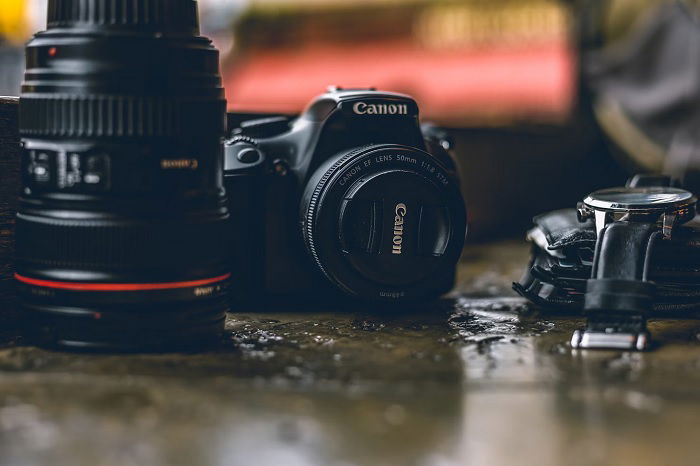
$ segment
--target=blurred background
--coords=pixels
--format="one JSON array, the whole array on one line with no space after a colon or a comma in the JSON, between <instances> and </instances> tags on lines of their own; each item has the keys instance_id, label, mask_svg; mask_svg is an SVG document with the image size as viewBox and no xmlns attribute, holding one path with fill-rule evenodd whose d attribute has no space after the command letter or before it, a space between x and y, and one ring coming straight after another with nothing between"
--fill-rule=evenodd
<instances>
[{"instance_id":1,"label":"blurred background","mask_svg":"<svg viewBox=\"0 0 700 466\"><path fill-rule=\"evenodd\" d=\"M412 94L421 102L425 117L443 124L466 125L520 118L541 121L559 121L571 111L575 90L575 65L570 42L571 19L565 5L549 0L451 1L401 0L362 0L351 2L336 0L199 0L203 34L212 38L222 54L222 67L231 110L298 113L313 96L333 83L359 87L373 86ZM0 37L10 46L5 48L8 57L0 90L3 94L17 94L20 74L17 64L21 46L31 33L45 28L46 0L3 0L0 10Z\"/></svg>"},{"instance_id":2,"label":"blurred background","mask_svg":"<svg viewBox=\"0 0 700 466\"><path fill-rule=\"evenodd\" d=\"M586 41L593 29L610 42L626 40L655 8L672 2L649 0L568 1L556 0L252 0L199 0L202 33L212 38L222 53L222 69L230 111L253 113L296 113L329 85L352 87L370 86L412 94L421 105L423 119L451 129L464 180L464 190L470 210L472 240L523 233L533 214L560 207L573 207L579 199L594 189L624 182L628 173L643 168L606 138L595 117L594 98L583 76ZM0 95L18 95L23 64L22 46L32 33L45 28L46 0L2 0L0 19Z\"/></svg>"}]
</instances>

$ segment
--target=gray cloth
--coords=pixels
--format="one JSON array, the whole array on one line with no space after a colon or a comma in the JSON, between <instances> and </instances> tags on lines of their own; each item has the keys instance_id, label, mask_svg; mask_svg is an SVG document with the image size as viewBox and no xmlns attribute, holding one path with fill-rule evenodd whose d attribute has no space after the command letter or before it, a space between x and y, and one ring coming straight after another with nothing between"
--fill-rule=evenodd
<instances>
[{"instance_id":1,"label":"gray cloth","mask_svg":"<svg viewBox=\"0 0 700 466\"><path fill-rule=\"evenodd\" d=\"M683 178L691 172L700 173L700 25L694 11L682 2L668 2L657 6L625 39L610 46L584 52L583 61L584 74L595 97L594 107L601 125L615 142L636 162L637 166L652 171L661 171Z\"/></svg>"},{"instance_id":2,"label":"gray cloth","mask_svg":"<svg viewBox=\"0 0 700 466\"><path fill-rule=\"evenodd\" d=\"M0 96L15 96L19 95L21 79L24 68L24 52L22 48L17 47L13 47L7 44L0 43Z\"/></svg>"}]
</instances>

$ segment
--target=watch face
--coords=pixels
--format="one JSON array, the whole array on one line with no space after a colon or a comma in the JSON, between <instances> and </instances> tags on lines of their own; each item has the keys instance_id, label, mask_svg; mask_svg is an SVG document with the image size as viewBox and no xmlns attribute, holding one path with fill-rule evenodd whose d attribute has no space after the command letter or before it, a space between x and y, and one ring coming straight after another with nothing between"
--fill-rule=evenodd
<instances>
[{"instance_id":1,"label":"watch face","mask_svg":"<svg viewBox=\"0 0 700 466\"><path fill-rule=\"evenodd\" d=\"M623 187L601 190L593 193L584 200L584 204L591 209L617 212L636 211L658 211L681 210L694 206L697 200L693 194L682 189L667 187L642 187L634 188Z\"/></svg>"}]
</instances>

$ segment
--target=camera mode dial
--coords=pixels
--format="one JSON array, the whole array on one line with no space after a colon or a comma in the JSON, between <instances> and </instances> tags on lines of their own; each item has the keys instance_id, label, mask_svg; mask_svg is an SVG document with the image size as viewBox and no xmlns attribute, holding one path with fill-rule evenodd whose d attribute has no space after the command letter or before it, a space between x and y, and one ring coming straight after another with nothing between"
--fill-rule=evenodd
<instances>
[{"instance_id":1,"label":"camera mode dial","mask_svg":"<svg viewBox=\"0 0 700 466\"><path fill-rule=\"evenodd\" d=\"M256 140L250 137L241 135L237 135L226 142L225 153L225 169L229 170L237 168L244 168L257 164L263 160L263 155L259 148Z\"/></svg>"}]
</instances>

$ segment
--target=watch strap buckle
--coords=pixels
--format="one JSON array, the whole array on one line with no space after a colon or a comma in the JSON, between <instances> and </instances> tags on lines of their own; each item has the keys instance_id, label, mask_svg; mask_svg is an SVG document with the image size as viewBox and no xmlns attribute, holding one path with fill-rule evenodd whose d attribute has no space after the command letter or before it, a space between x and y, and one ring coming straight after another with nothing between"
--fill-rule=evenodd
<instances>
[{"instance_id":1,"label":"watch strap buckle","mask_svg":"<svg viewBox=\"0 0 700 466\"><path fill-rule=\"evenodd\" d=\"M634 316L628 315L613 316L609 315L589 316L586 328L575 331L570 342L573 349L604 349L638 351L643 351L649 349L651 342L651 337L646 325L646 318L639 315Z\"/></svg>"}]
</instances>

